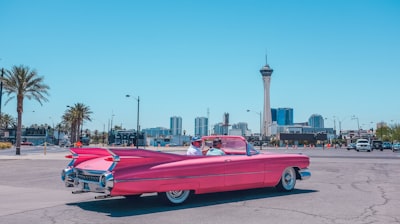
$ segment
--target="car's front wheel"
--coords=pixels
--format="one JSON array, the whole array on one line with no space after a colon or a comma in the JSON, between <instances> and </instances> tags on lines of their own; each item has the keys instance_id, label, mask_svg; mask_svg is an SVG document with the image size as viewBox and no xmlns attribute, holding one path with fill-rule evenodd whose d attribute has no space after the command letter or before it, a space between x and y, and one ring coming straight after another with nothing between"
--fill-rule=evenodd
<instances>
[{"instance_id":1,"label":"car's front wheel","mask_svg":"<svg viewBox=\"0 0 400 224\"><path fill-rule=\"evenodd\" d=\"M293 167L287 167L282 173L280 181L276 187L278 190L283 191L290 191L294 189L296 182L296 172Z\"/></svg>"},{"instance_id":2,"label":"car's front wheel","mask_svg":"<svg viewBox=\"0 0 400 224\"><path fill-rule=\"evenodd\" d=\"M190 197L191 193L191 191L189 190L173 190L175 191L170 191L161 193L162 198L168 202L174 205L182 204L183 203Z\"/></svg>"}]
</instances>

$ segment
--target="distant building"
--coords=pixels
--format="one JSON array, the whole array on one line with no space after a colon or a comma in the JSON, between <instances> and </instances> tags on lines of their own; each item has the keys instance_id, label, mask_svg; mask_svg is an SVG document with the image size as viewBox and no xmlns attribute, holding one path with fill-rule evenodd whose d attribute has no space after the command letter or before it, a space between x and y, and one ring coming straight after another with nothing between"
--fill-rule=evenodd
<instances>
[{"instance_id":1,"label":"distant building","mask_svg":"<svg viewBox=\"0 0 400 224\"><path fill-rule=\"evenodd\" d=\"M177 116L174 116L170 118L170 125L171 135L182 135L182 118Z\"/></svg>"},{"instance_id":2,"label":"distant building","mask_svg":"<svg viewBox=\"0 0 400 224\"><path fill-rule=\"evenodd\" d=\"M152 128L142 129L142 133L143 131L147 137L152 137L167 136L171 135L170 129L169 129L162 127L155 127L157 128Z\"/></svg>"},{"instance_id":3,"label":"distant building","mask_svg":"<svg viewBox=\"0 0 400 224\"><path fill-rule=\"evenodd\" d=\"M240 122L236 124L234 124L232 125L232 129L230 131L230 135L233 135L232 132L233 134L232 130L235 130L234 134L243 136L247 134L246 133L248 129L248 124L244 122Z\"/></svg>"},{"instance_id":4,"label":"distant building","mask_svg":"<svg viewBox=\"0 0 400 224\"><path fill-rule=\"evenodd\" d=\"M45 142L53 144L57 144L58 142L57 136L54 136L54 131L49 128L43 127L39 127L37 128L22 128L21 131L21 142L30 142L34 145L40 145L44 143ZM8 128L10 129L0 130L0 141L3 141L10 142L15 145L16 139L16 128Z\"/></svg>"},{"instance_id":5,"label":"distant building","mask_svg":"<svg viewBox=\"0 0 400 224\"><path fill-rule=\"evenodd\" d=\"M221 121L221 123L215 124L213 130L213 134L216 135L222 135L226 134L224 131L224 125Z\"/></svg>"},{"instance_id":6,"label":"distant building","mask_svg":"<svg viewBox=\"0 0 400 224\"><path fill-rule=\"evenodd\" d=\"M136 130L112 130L109 134L109 144L133 146L133 145L144 146L146 145L146 136L144 132L140 132L138 136Z\"/></svg>"},{"instance_id":7,"label":"distant building","mask_svg":"<svg viewBox=\"0 0 400 224\"><path fill-rule=\"evenodd\" d=\"M271 108L271 112L272 122L277 122L277 109L275 108Z\"/></svg>"},{"instance_id":8,"label":"distant building","mask_svg":"<svg viewBox=\"0 0 400 224\"><path fill-rule=\"evenodd\" d=\"M311 126L313 128L324 128L324 119L321 115L317 114L312 114L314 115L311 115L308 121L309 126Z\"/></svg>"},{"instance_id":9,"label":"distant building","mask_svg":"<svg viewBox=\"0 0 400 224\"><path fill-rule=\"evenodd\" d=\"M286 125L293 125L294 121L293 120L293 108L277 108L277 124L281 126Z\"/></svg>"},{"instance_id":10,"label":"distant building","mask_svg":"<svg viewBox=\"0 0 400 224\"><path fill-rule=\"evenodd\" d=\"M208 118L204 117L196 117L195 120L195 136L205 136L209 134L208 131Z\"/></svg>"},{"instance_id":11,"label":"distant building","mask_svg":"<svg viewBox=\"0 0 400 224\"><path fill-rule=\"evenodd\" d=\"M229 120L229 113L224 113L223 116L222 130L222 134L227 135L228 135L229 131L229 125L230 127Z\"/></svg>"}]
</instances>

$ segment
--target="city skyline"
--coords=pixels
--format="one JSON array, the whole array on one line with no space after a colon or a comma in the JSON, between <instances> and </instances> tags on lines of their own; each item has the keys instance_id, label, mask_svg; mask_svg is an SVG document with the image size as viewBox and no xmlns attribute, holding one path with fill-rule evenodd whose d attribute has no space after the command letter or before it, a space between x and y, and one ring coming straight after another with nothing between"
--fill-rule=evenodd
<instances>
[{"instance_id":1,"label":"city skyline","mask_svg":"<svg viewBox=\"0 0 400 224\"><path fill-rule=\"evenodd\" d=\"M0 1L0 25L2 32L0 39L0 68L10 69L14 66L24 65L36 70L39 76L44 76L44 83L50 86L49 99L43 106L32 100L24 99L23 125L28 126L35 124L58 124L68 105L83 103L93 111L92 122L85 122L83 127L93 130L107 130L111 121L133 130L137 127L137 103L134 97L140 97L140 129L160 126L169 127L169 117L175 115L183 118L182 128L189 134L194 134L193 120L197 117L207 117L209 126L218 123L225 112L229 112L231 124L246 121L251 131L259 130L260 120L258 115L246 111L263 112L263 86L259 70L266 64L264 55L268 54L268 62L274 70L274 79L270 88L271 108L288 107L295 109L294 122L305 122L315 112L325 117L325 126L334 127L334 121L342 123L342 129L357 129L357 125L373 126L382 121L389 124L400 123L400 106L397 102L399 77L397 67L400 49L400 2L387 0L379 1L347 1L341 0L332 2L298 1L272 2L268 1L236 2L221 1L181 2L150 1L146 2L72 1L26 1L16 0L12 1ZM7 96L3 94L2 111L16 118L16 101L11 101L6 105Z\"/></svg>"}]
</instances>

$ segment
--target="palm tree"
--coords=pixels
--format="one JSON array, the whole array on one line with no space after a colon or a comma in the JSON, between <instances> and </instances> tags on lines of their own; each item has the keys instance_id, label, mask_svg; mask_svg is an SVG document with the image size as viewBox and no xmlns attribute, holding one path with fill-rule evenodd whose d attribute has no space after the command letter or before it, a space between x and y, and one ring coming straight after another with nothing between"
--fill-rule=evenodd
<instances>
[{"instance_id":1,"label":"palm tree","mask_svg":"<svg viewBox=\"0 0 400 224\"><path fill-rule=\"evenodd\" d=\"M5 104L6 104L11 100L15 98L17 99L17 122L16 145L16 155L20 155L21 138L22 120L23 107L24 99L26 98L29 100L34 99L42 105L42 101L48 102L48 99L44 95L49 95L48 91L50 88L49 86L43 83L45 77L38 76L37 72L33 70L26 66L21 65L19 66L13 66L11 70L6 70L5 76L0 79L3 83L4 88L5 92L9 97Z\"/></svg>"},{"instance_id":2,"label":"palm tree","mask_svg":"<svg viewBox=\"0 0 400 224\"><path fill-rule=\"evenodd\" d=\"M10 115L8 114L4 114L2 113L0 117L0 129L6 129L14 127L16 127L16 119Z\"/></svg>"},{"instance_id":3,"label":"palm tree","mask_svg":"<svg viewBox=\"0 0 400 224\"><path fill-rule=\"evenodd\" d=\"M64 122L70 124L71 126L71 139L74 143L75 142L80 139L79 138L79 137L82 133L82 127L84 120L91 121L90 113L91 114L93 113L92 112L89 107L85 105L82 103L77 103L73 106L68 106L69 108L65 113L62 118Z\"/></svg>"}]
</instances>

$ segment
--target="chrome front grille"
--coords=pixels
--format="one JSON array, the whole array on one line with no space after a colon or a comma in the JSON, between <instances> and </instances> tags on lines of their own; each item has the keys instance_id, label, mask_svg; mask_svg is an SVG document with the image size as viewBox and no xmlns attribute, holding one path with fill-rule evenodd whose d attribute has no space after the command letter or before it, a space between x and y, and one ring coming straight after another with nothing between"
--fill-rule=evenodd
<instances>
[{"instance_id":1,"label":"chrome front grille","mask_svg":"<svg viewBox=\"0 0 400 224\"><path fill-rule=\"evenodd\" d=\"M92 173L88 171L84 172L83 170L77 170L76 175L77 173L77 178L80 180L88 182L99 182L101 174L101 173L98 174Z\"/></svg>"},{"instance_id":2,"label":"chrome front grille","mask_svg":"<svg viewBox=\"0 0 400 224\"><path fill-rule=\"evenodd\" d=\"M85 181L95 182L99 182L100 176L88 175L78 175L78 179Z\"/></svg>"}]
</instances>

